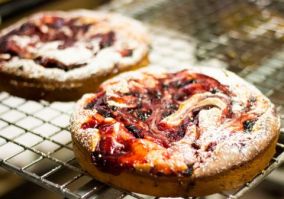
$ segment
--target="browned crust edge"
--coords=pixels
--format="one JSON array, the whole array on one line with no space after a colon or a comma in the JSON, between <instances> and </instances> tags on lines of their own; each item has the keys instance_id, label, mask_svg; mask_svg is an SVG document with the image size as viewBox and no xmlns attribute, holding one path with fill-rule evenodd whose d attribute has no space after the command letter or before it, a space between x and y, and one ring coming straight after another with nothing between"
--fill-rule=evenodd
<instances>
[{"instance_id":1,"label":"browned crust edge","mask_svg":"<svg viewBox=\"0 0 284 199\"><path fill-rule=\"evenodd\" d=\"M118 175L114 175L100 171L96 167L91 161L91 154L79 144L72 135L74 153L83 169L87 171L91 175L100 181L105 183L125 190L149 195L169 197L186 196L203 196L218 192L230 190L241 187L245 183L250 181L268 165L274 154L278 138L278 136L271 140L271 143L267 144L267 147L250 160L232 168L224 171L216 175L206 176L200 178L186 177L181 178L177 177L163 177L147 175L132 171L125 171ZM272 129L278 132L278 129L274 128Z\"/></svg>"},{"instance_id":2,"label":"browned crust edge","mask_svg":"<svg viewBox=\"0 0 284 199\"><path fill-rule=\"evenodd\" d=\"M98 77L98 76L95 77L91 76L87 78L76 81L57 82L55 81L46 81L42 79L33 79L25 77L22 77L0 71L0 77L1 81L0 86L0 91L6 91L16 96L23 97L29 99L37 100L42 99L49 101L57 101L55 100L64 101L71 101L79 99L83 94L90 92L95 92L99 85L104 81L122 72L130 71L138 69L143 67L149 64L148 53L140 62L134 65L130 66L118 71L115 69L107 74Z\"/></svg>"}]
</instances>

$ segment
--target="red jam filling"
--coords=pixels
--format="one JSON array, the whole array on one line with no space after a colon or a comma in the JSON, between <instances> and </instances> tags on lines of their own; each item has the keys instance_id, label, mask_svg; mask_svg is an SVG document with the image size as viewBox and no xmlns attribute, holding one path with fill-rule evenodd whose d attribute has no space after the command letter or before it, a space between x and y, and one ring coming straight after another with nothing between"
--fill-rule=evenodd
<instances>
[{"instance_id":1,"label":"red jam filling","mask_svg":"<svg viewBox=\"0 0 284 199\"><path fill-rule=\"evenodd\" d=\"M27 22L16 28L0 38L0 53L6 53L12 56L17 56L21 58L35 59L37 63L47 68L59 68L67 71L82 66L86 64L78 64L66 65L54 59L38 57L34 57L25 49L18 46L16 42L10 39L13 35L24 36L39 36L40 41L44 43L54 41L61 41L62 43L57 49L64 49L69 47L73 45L76 41L80 40L85 33L89 30L90 26L96 24L82 24L78 23L79 17L68 19L63 18L55 16L45 16L40 19L40 24L33 22ZM85 40L91 40L97 37L100 41L99 42L100 49L112 46L115 41L115 33L112 31L105 33L101 33L89 36ZM67 35L63 30L66 26L72 33ZM43 32L41 27L45 26L44 25L48 27L48 31ZM31 43L27 45L34 47L35 44Z\"/></svg>"},{"instance_id":2,"label":"red jam filling","mask_svg":"<svg viewBox=\"0 0 284 199\"><path fill-rule=\"evenodd\" d=\"M131 108L124 108L107 105L106 96L103 90L98 91L96 97L89 102L84 109L97 109L97 114L82 125L82 129L91 128L98 128L101 139L95 151L92 155L92 159L95 165L101 170L115 174L119 174L125 168L131 169L135 163L143 163L146 161L145 157L149 150L143 146L139 140L144 139L151 141L165 148L170 147L172 143L180 140L185 136L186 128L190 125L196 125L198 129L198 115L201 109L211 109L214 106L203 106L192 111L191 117L185 117L179 126L174 126L164 125L161 120L175 112L183 101L188 99L193 95L199 93L210 92L214 94L221 93L230 96L232 95L228 88L214 79L202 74L190 74L186 71L182 71L177 73L169 74L164 78L157 79L158 83L155 88L147 88L147 84L143 89L136 87L130 88L130 93L120 95L119 100L131 104ZM121 128L119 134L115 134L113 128L113 124L103 121L108 117L112 117L115 121L120 123ZM223 111L224 118L229 118L233 117L231 109L231 101L227 101L227 109ZM251 130L253 124L242 121L239 125L247 130ZM188 165L188 171L183 175L190 175L192 172L192 165ZM153 167L150 172L159 175L159 170ZM213 143L208 146L208 150L213 150L217 143ZM168 171L167 175L175 174L171 171ZM164 158L166 158L170 154L164 154ZM195 144L194 148L200 148ZM139 80L129 80L133 82Z\"/></svg>"}]
</instances>

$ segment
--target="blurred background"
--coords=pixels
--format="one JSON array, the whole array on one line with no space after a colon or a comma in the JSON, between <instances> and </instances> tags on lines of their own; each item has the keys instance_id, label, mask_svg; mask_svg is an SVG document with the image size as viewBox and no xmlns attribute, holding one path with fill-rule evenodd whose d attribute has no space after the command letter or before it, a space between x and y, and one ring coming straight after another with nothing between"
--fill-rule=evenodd
<instances>
[{"instance_id":1,"label":"blurred background","mask_svg":"<svg viewBox=\"0 0 284 199\"><path fill-rule=\"evenodd\" d=\"M280 0L159 0L152 1L142 0L49 0L0 0L1 29L24 17L36 12L46 10L66 10L82 8L97 9L119 12L142 21L147 25L153 37L153 48L150 59L152 65L161 65L165 67L182 67L188 65L202 65L225 68L238 74L255 85L277 105L277 109L281 116L281 133L275 156L269 167L252 182L244 186L241 190L209 196L208 198L223 198L227 197L249 199L284 199L284 165L282 164L284 147L284 41L284 1ZM109 188L93 180L81 173L72 152L71 140L68 131L69 116L74 103L48 103L44 101L37 102L12 96L4 92L0 92L0 167L0 194L0 199L32 198L89 198L154 198L129 193ZM41 117L42 114L51 116L49 118Z\"/></svg>"}]
</instances>

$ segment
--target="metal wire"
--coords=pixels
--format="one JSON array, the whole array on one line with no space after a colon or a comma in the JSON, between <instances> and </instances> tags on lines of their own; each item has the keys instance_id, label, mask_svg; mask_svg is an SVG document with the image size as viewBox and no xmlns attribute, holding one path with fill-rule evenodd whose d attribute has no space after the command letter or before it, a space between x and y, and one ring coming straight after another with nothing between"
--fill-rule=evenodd
<instances>
[{"instance_id":1,"label":"metal wire","mask_svg":"<svg viewBox=\"0 0 284 199\"><path fill-rule=\"evenodd\" d=\"M212 1L204 0L193 1L179 0L170 0L148 1L142 0L130 1L116 0L100 9L107 10L113 10L139 19L148 24L149 29L153 36L153 49L150 55L151 65L159 65L170 69L192 65L203 65L226 68L233 71L254 84L276 104L281 117L282 127L276 153L267 168L255 178L240 189L230 192L216 194L215 197L238 198L264 180L265 177L282 163L284 159L284 45L284 17L281 13L284 9L284 3L277 1L254 1L216 0ZM14 172L43 187L62 194L65 198L119 198L154 199L154 197L131 193L109 187L89 177L79 166L72 152L71 138L68 132L68 122L74 103L62 103L58 102L50 103L43 101L33 101L20 98L1 92L0 97L0 165L10 171Z\"/></svg>"}]
</instances>

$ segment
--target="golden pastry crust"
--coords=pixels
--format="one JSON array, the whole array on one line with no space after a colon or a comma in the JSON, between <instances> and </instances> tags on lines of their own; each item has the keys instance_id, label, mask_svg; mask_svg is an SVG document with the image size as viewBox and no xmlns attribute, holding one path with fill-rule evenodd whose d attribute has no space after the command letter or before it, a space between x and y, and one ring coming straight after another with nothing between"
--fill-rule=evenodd
<instances>
[{"instance_id":1,"label":"golden pastry crust","mask_svg":"<svg viewBox=\"0 0 284 199\"><path fill-rule=\"evenodd\" d=\"M52 91L66 92L67 99L74 94L94 91L94 87L88 85L101 83L97 80L104 80L119 72L143 66L141 64L146 62L148 54L150 41L148 33L144 27L137 21L117 14L83 10L75 10L66 12L60 11L44 12L33 15L1 31L0 36L0 74L8 80L10 90L16 89L17 87L25 89L25 87L28 94L30 88L35 91L31 93L40 97L52 95L56 97ZM64 98L63 94L59 99Z\"/></svg>"},{"instance_id":2,"label":"golden pastry crust","mask_svg":"<svg viewBox=\"0 0 284 199\"><path fill-rule=\"evenodd\" d=\"M84 95L78 103L71 120L71 129L75 153L82 167L99 180L112 185L132 191L159 196L198 196L231 189L239 187L259 173L268 163L274 154L280 126L279 119L275 112L274 105L254 87L232 73L224 70L202 67L171 73L159 68L149 68L122 74L103 83L97 93Z\"/></svg>"}]
</instances>

